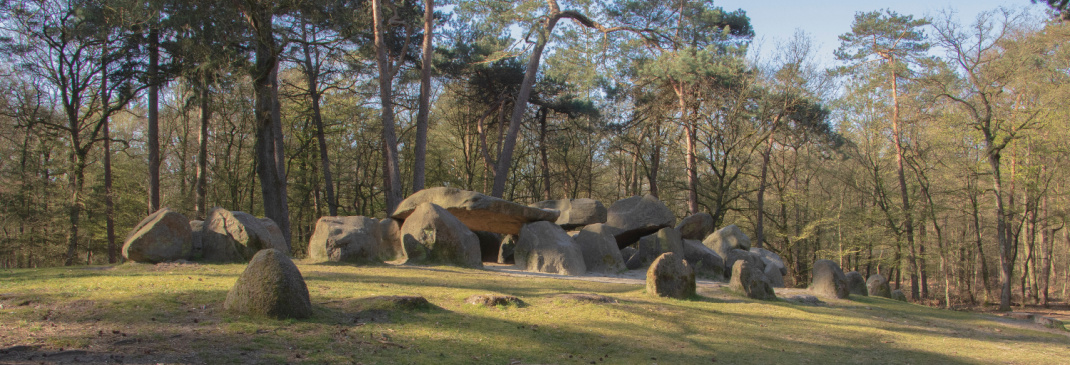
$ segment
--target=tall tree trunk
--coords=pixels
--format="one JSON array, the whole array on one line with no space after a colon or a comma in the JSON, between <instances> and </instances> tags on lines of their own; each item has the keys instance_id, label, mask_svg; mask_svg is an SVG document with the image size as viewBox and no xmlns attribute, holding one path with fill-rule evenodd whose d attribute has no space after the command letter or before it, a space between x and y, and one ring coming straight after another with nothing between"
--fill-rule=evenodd
<instances>
[{"instance_id":1,"label":"tall tree trunk","mask_svg":"<svg viewBox=\"0 0 1070 365\"><path fill-rule=\"evenodd\" d=\"M413 179L413 192L421 190L425 187L426 176L425 169L426 161L427 139L430 105L431 83L433 23L434 0L425 0L424 27L424 36L422 46L422 59L421 80L419 102L419 109L416 122L417 126L415 148Z\"/></svg>"},{"instance_id":2,"label":"tall tree trunk","mask_svg":"<svg viewBox=\"0 0 1070 365\"><path fill-rule=\"evenodd\" d=\"M698 183L695 148L696 142L696 136L695 125L689 118L685 92L682 83L676 82L673 86L677 99L680 116L680 122L684 126L685 132L686 147L685 166L687 174L688 194L688 210L690 214L694 214L698 212L698 199L697 195Z\"/></svg>"},{"instance_id":3,"label":"tall tree trunk","mask_svg":"<svg viewBox=\"0 0 1070 365\"><path fill-rule=\"evenodd\" d=\"M659 193L658 176L661 159L661 131L659 126L655 126L655 131L653 143L654 147L651 153L651 160L649 170L647 175L650 195L660 199Z\"/></svg>"},{"instance_id":4,"label":"tall tree trunk","mask_svg":"<svg viewBox=\"0 0 1070 365\"><path fill-rule=\"evenodd\" d=\"M158 98L160 80L158 75L159 55L159 31L154 26L149 33L149 60L148 71L149 81L148 104L148 146L149 188L148 210L150 214L160 209L160 160L159 127Z\"/></svg>"},{"instance_id":5,"label":"tall tree trunk","mask_svg":"<svg viewBox=\"0 0 1070 365\"><path fill-rule=\"evenodd\" d=\"M538 115L540 126L539 133L539 149L544 189L543 190L544 200L548 200L552 199L550 177L550 173L548 159L548 147L546 142L547 130L547 116L548 112L547 108L543 107L539 111Z\"/></svg>"},{"instance_id":6,"label":"tall tree trunk","mask_svg":"<svg viewBox=\"0 0 1070 365\"><path fill-rule=\"evenodd\" d=\"M896 154L897 174L900 191L903 213L903 223L908 245L910 255L908 259L911 272L911 299L916 301L919 297L919 270L913 228L913 221L905 175L903 149L901 138L901 129L899 123L900 108L898 98L898 76L894 71L891 76L893 103L893 110L892 121L894 144Z\"/></svg>"},{"instance_id":7,"label":"tall tree trunk","mask_svg":"<svg viewBox=\"0 0 1070 365\"><path fill-rule=\"evenodd\" d=\"M318 59L314 62L310 44L305 43L302 48L304 55L304 66L306 79L311 103L312 113L312 119L315 129L321 167L323 173L324 183L324 192L328 207L329 215L336 216L338 204L333 185L333 181L325 136L325 129L322 119L321 106L320 106L322 94L318 87L319 69L320 64Z\"/></svg>"},{"instance_id":8,"label":"tall tree trunk","mask_svg":"<svg viewBox=\"0 0 1070 365\"><path fill-rule=\"evenodd\" d=\"M1040 269L1040 287L1041 304L1046 307L1048 306L1050 281L1053 267L1052 265L1054 250L1054 231L1051 230L1049 221L1050 217L1050 213L1048 205L1048 199L1046 196L1043 201L1043 208L1044 214L1042 234L1042 243L1044 251ZM1063 229L1067 229L1064 225Z\"/></svg>"},{"instance_id":9,"label":"tall tree trunk","mask_svg":"<svg viewBox=\"0 0 1070 365\"><path fill-rule=\"evenodd\" d=\"M997 235L1000 251L1000 300L999 311L1010 311L1011 293L1011 286L1014 258L1014 254L1009 230L1007 225L1002 188L1000 165L1001 155L999 151L992 148L994 142L990 139L985 142L988 150L988 161L993 173L993 197L996 205Z\"/></svg>"},{"instance_id":10,"label":"tall tree trunk","mask_svg":"<svg viewBox=\"0 0 1070 365\"><path fill-rule=\"evenodd\" d=\"M104 171L104 188L105 192L104 196L105 210L108 262L114 265L118 260L118 252L114 227L114 202L113 181L111 159L110 122L107 113L103 113L102 129L104 149L103 163ZM102 109L107 110L110 106L110 95L107 84L107 65L105 64L102 70L101 91Z\"/></svg>"},{"instance_id":11,"label":"tall tree trunk","mask_svg":"<svg viewBox=\"0 0 1070 365\"><path fill-rule=\"evenodd\" d=\"M200 95L200 107L201 111L199 120L198 137L198 146L196 180L195 217L201 220L205 219L207 214L207 160L208 128L211 115L209 93L210 92L208 83L206 79L202 77Z\"/></svg>"},{"instance_id":12,"label":"tall tree trunk","mask_svg":"<svg viewBox=\"0 0 1070 365\"><path fill-rule=\"evenodd\" d=\"M84 172L86 165L86 157L84 152L80 151L78 147L72 147L76 149L70 156L71 170L68 178L68 182L71 193L68 209L70 227L68 231L68 247L65 259L64 266L69 266L73 265L75 261L79 237L80 220L80 216L82 209L81 197L84 186ZM79 141L72 141L73 146L79 146Z\"/></svg>"},{"instance_id":13,"label":"tall tree trunk","mask_svg":"<svg viewBox=\"0 0 1070 365\"><path fill-rule=\"evenodd\" d=\"M763 248L763 243L765 239L764 230L764 197L767 186L768 167L774 142L774 132L770 131L767 141L767 146L763 152L760 178L756 201L757 206L755 230L755 238L754 243L756 248Z\"/></svg>"},{"instance_id":14,"label":"tall tree trunk","mask_svg":"<svg viewBox=\"0 0 1070 365\"><path fill-rule=\"evenodd\" d=\"M259 175L265 215L276 223L285 236L288 246L290 238L288 208L286 202L285 172L279 169L283 154L279 141L282 137L276 134L281 130L281 126L275 126L279 121L277 116L276 71L279 61L275 38L272 30L273 14L272 10L263 8L250 15L258 38L255 52L256 56L253 77L256 99L256 114L257 136L255 146L257 153L257 175Z\"/></svg>"},{"instance_id":15,"label":"tall tree trunk","mask_svg":"<svg viewBox=\"0 0 1070 365\"><path fill-rule=\"evenodd\" d=\"M384 189L387 215L393 213L401 200L401 186L397 145L397 139L395 129L395 117L393 107L393 97L392 82L395 71L394 67L389 59L388 50L385 44L385 21L383 17L381 0L372 0L373 11L374 37L379 73L380 100L382 128L382 138L384 158Z\"/></svg>"},{"instance_id":16,"label":"tall tree trunk","mask_svg":"<svg viewBox=\"0 0 1070 365\"><path fill-rule=\"evenodd\" d=\"M505 189L505 185L512 163L512 157L515 147L518 133L528 105L544 49L549 40L552 31L559 19L554 8L550 17L544 20L544 24L538 33L538 38L528 62L524 78L517 96L507 132L501 147L491 192L491 196L501 198Z\"/></svg>"}]
</instances>

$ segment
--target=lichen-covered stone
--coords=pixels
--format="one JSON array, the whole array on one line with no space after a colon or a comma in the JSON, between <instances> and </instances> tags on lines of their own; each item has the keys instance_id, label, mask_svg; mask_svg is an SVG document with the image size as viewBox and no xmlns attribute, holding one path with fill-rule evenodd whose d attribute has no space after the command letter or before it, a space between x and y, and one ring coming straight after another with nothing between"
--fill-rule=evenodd
<instances>
[{"instance_id":1,"label":"lichen-covered stone","mask_svg":"<svg viewBox=\"0 0 1070 365\"><path fill-rule=\"evenodd\" d=\"M891 289L888 281L882 274L872 274L866 282L867 289L869 296L874 296L878 297L891 298Z\"/></svg>"},{"instance_id":2,"label":"lichen-covered stone","mask_svg":"<svg viewBox=\"0 0 1070 365\"><path fill-rule=\"evenodd\" d=\"M465 299L466 304L489 307L515 305L516 306L520 306L525 303L517 297L508 295L492 294L476 294Z\"/></svg>"},{"instance_id":3,"label":"lichen-covered stone","mask_svg":"<svg viewBox=\"0 0 1070 365\"><path fill-rule=\"evenodd\" d=\"M744 260L750 262L754 268L764 273L766 269L766 264L758 255L746 250L738 248L729 249L725 257L725 267L733 267L735 263L740 260Z\"/></svg>"},{"instance_id":4,"label":"lichen-covered stone","mask_svg":"<svg viewBox=\"0 0 1070 365\"><path fill-rule=\"evenodd\" d=\"M684 259L690 264L695 271L697 276L708 278L715 280L724 280L724 272L725 270L723 258L697 240L683 239L683 245Z\"/></svg>"},{"instance_id":5,"label":"lichen-covered stone","mask_svg":"<svg viewBox=\"0 0 1070 365\"><path fill-rule=\"evenodd\" d=\"M756 267L752 262L745 260L739 260L734 263L729 286L731 289L739 291L749 298L764 300L771 300L776 299L775 291L763 272Z\"/></svg>"},{"instance_id":6,"label":"lichen-covered stone","mask_svg":"<svg viewBox=\"0 0 1070 365\"><path fill-rule=\"evenodd\" d=\"M673 227L676 221L675 216L666 205L655 197L649 194L642 196L635 196L614 202L609 208L606 224L620 230L616 237L619 248L623 248L636 242L639 238L650 234L667 227Z\"/></svg>"},{"instance_id":7,"label":"lichen-covered stone","mask_svg":"<svg viewBox=\"0 0 1070 365\"><path fill-rule=\"evenodd\" d=\"M748 250L759 257L764 262L768 272L768 267L773 266L778 271L780 276L787 275L787 271L786 266L780 256L773 252L762 248L754 248Z\"/></svg>"},{"instance_id":8,"label":"lichen-covered stone","mask_svg":"<svg viewBox=\"0 0 1070 365\"><path fill-rule=\"evenodd\" d=\"M729 252L733 249L750 250L750 238L744 234L738 226L734 225L729 225L710 234L703 239L702 243L720 256L726 259L725 267L730 268L735 263L727 261L729 257Z\"/></svg>"},{"instance_id":9,"label":"lichen-covered stone","mask_svg":"<svg viewBox=\"0 0 1070 365\"><path fill-rule=\"evenodd\" d=\"M663 228L653 234L642 237L634 246L637 251L626 262L627 268L631 270L638 269L649 265L659 256L664 253L669 252L677 253L682 258L684 257L683 242L679 232L672 228Z\"/></svg>"},{"instance_id":10,"label":"lichen-covered stone","mask_svg":"<svg viewBox=\"0 0 1070 365\"><path fill-rule=\"evenodd\" d=\"M514 249L514 259L517 267L524 270L546 273L568 275L582 275L586 273L587 269L581 249L561 227L551 222L542 221L526 224L521 231L518 241Z\"/></svg>"},{"instance_id":11,"label":"lichen-covered stone","mask_svg":"<svg viewBox=\"0 0 1070 365\"><path fill-rule=\"evenodd\" d=\"M908 300L906 296L902 290L896 289L891 292L891 299L899 301L908 302Z\"/></svg>"},{"instance_id":12,"label":"lichen-covered stone","mask_svg":"<svg viewBox=\"0 0 1070 365\"><path fill-rule=\"evenodd\" d=\"M592 272L615 273L627 270L614 236L616 230L602 223L588 225L581 230L570 233L574 241L580 248L587 270Z\"/></svg>"},{"instance_id":13,"label":"lichen-covered stone","mask_svg":"<svg viewBox=\"0 0 1070 365\"><path fill-rule=\"evenodd\" d=\"M259 252L253 257L228 294L223 309L230 314L264 316L278 319L291 318L308 318L312 312L310 299L306 284L299 270L286 254L276 249L266 249Z\"/></svg>"},{"instance_id":14,"label":"lichen-covered stone","mask_svg":"<svg viewBox=\"0 0 1070 365\"><path fill-rule=\"evenodd\" d=\"M204 261L221 262L244 262L249 260L258 252L263 249L273 248L278 249L285 254L289 254L285 241L279 242L279 235L272 231L259 219L247 213L238 211L231 211L217 207L210 211L204 223L202 232L203 256Z\"/></svg>"},{"instance_id":15,"label":"lichen-covered stone","mask_svg":"<svg viewBox=\"0 0 1070 365\"><path fill-rule=\"evenodd\" d=\"M314 261L361 263L378 261L380 254L379 250L382 244L381 224L375 219L361 216L326 216L320 218L317 222L315 230L309 241L308 252L309 258Z\"/></svg>"},{"instance_id":16,"label":"lichen-covered stone","mask_svg":"<svg viewBox=\"0 0 1070 365\"><path fill-rule=\"evenodd\" d=\"M814 263L812 271L812 281L810 290L819 295L844 299L849 297L848 285L846 277L839 265L831 260L819 260Z\"/></svg>"},{"instance_id":17,"label":"lichen-covered stone","mask_svg":"<svg viewBox=\"0 0 1070 365\"><path fill-rule=\"evenodd\" d=\"M505 235L502 240L499 247L497 263L502 264L515 264L515 257L514 255L516 243L518 240L518 236L514 235Z\"/></svg>"},{"instance_id":18,"label":"lichen-covered stone","mask_svg":"<svg viewBox=\"0 0 1070 365\"><path fill-rule=\"evenodd\" d=\"M168 208L162 208L142 220L130 233L126 239L122 248L122 255L132 261L146 263L156 263L190 258L192 250L192 233L189 220L183 215Z\"/></svg>"},{"instance_id":19,"label":"lichen-covered stone","mask_svg":"<svg viewBox=\"0 0 1070 365\"><path fill-rule=\"evenodd\" d=\"M699 212L683 219L674 227L680 232L683 239L696 240L702 240L714 231L714 219L710 214L703 212Z\"/></svg>"},{"instance_id":20,"label":"lichen-covered stone","mask_svg":"<svg viewBox=\"0 0 1070 365\"><path fill-rule=\"evenodd\" d=\"M449 212L472 231L485 231L503 234L518 234L524 224L536 221L548 221L553 222L557 220L560 212L530 207L485 195L480 193L447 187L436 187L422 190L411 195L401 202L391 217L400 220L406 220L421 204L432 203Z\"/></svg>"},{"instance_id":21,"label":"lichen-covered stone","mask_svg":"<svg viewBox=\"0 0 1070 365\"><path fill-rule=\"evenodd\" d=\"M851 271L846 273L845 274L849 293L854 295L867 296L869 295L866 281L861 274L856 271Z\"/></svg>"},{"instance_id":22,"label":"lichen-covered stone","mask_svg":"<svg viewBox=\"0 0 1070 365\"><path fill-rule=\"evenodd\" d=\"M455 217L443 208L431 203L423 203L417 207L405 221L401 228L400 232L406 253L406 263L422 264L427 263L449 264L467 267L482 268L478 237Z\"/></svg>"},{"instance_id":23,"label":"lichen-covered stone","mask_svg":"<svg viewBox=\"0 0 1070 365\"><path fill-rule=\"evenodd\" d=\"M579 199L571 199L551 200L539 202L531 206L542 209L557 210L560 214L555 223L561 226L565 229L571 229L599 223L605 223L607 220L608 209L600 202L592 199L583 198Z\"/></svg>"},{"instance_id":24,"label":"lichen-covered stone","mask_svg":"<svg viewBox=\"0 0 1070 365\"><path fill-rule=\"evenodd\" d=\"M382 261L393 261L405 258L405 253L401 238L400 232L401 226L398 220L390 218L386 218L379 222L382 239L379 248L379 259Z\"/></svg>"},{"instance_id":25,"label":"lichen-covered stone","mask_svg":"<svg viewBox=\"0 0 1070 365\"><path fill-rule=\"evenodd\" d=\"M666 252L653 261L646 274L646 289L648 294L656 296L683 299L689 298L695 294L696 290L695 272L683 259L682 255L671 252Z\"/></svg>"}]
</instances>

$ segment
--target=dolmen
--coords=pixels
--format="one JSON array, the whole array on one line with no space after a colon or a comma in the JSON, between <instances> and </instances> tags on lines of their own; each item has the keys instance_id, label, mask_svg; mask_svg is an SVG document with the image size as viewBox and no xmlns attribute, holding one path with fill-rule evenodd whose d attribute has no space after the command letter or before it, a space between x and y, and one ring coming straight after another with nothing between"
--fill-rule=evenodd
<instances>
[{"instance_id":1,"label":"dolmen","mask_svg":"<svg viewBox=\"0 0 1070 365\"><path fill-rule=\"evenodd\" d=\"M147 216L128 234L122 249L122 254L127 260L143 263L156 263L183 260L196 260L212 262L247 262L260 250L272 248L285 253L289 253L289 246L280 228L270 218L258 218L242 211L231 211L217 207L210 211L204 221L187 219L184 215L165 207Z\"/></svg>"}]
</instances>

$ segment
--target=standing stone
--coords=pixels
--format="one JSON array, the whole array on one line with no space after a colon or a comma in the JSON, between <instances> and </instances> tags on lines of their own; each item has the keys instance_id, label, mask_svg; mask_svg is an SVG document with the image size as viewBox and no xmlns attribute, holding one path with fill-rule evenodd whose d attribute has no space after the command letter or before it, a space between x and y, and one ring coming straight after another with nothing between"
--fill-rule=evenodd
<instances>
[{"instance_id":1,"label":"standing stone","mask_svg":"<svg viewBox=\"0 0 1070 365\"><path fill-rule=\"evenodd\" d=\"M205 261L220 262L246 262L262 249L277 248L284 253L288 253L283 239L281 246L278 241L281 234L272 233L262 221L247 213L239 211L231 211L217 207L210 211L203 225L203 257Z\"/></svg>"},{"instance_id":2,"label":"standing stone","mask_svg":"<svg viewBox=\"0 0 1070 365\"><path fill-rule=\"evenodd\" d=\"M378 261L380 255L379 250L382 243L381 225L376 219L360 216L326 216L320 218L317 222L315 230L310 239L308 249L309 258L314 261L362 263Z\"/></svg>"},{"instance_id":3,"label":"standing stone","mask_svg":"<svg viewBox=\"0 0 1070 365\"><path fill-rule=\"evenodd\" d=\"M751 248L749 251L759 257L765 264L767 268L771 266L775 268L778 271L780 276L787 275L787 271L786 266L780 256L773 252L762 248Z\"/></svg>"},{"instance_id":4,"label":"standing stone","mask_svg":"<svg viewBox=\"0 0 1070 365\"><path fill-rule=\"evenodd\" d=\"M501 234L483 231L474 231L479 241L481 261L486 262L497 262L500 252L500 248L503 237Z\"/></svg>"},{"instance_id":5,"label":"standing stone","mask_svg":"<svg viewBox=\"0 0 1070 365\"><path fill-rule=\"evenodd\" d=\"M850 271L845 274L847 281L848 290L851 294L863 296L867 296L869 295L866 281L861 274L856 271Z\"/></svg>"},{"instance_id":6,"label":"standing stone","mask_svg":"<svg viewBox=\"0 0 1070 365\"><path fill-rule=\"evenodd\" d=\"M906 296L902 290L898 289L891 291L891 299L904 302L908 302L908 300Z\"/></svg>"},{"instance_id":7,"label":"standing stone","mask_svg":"<svg viewBox=\"0 0 1070 365\"><path fill-rule=\"evenodd\" d=\"M571 229L599 223L606 223L608 211L605 206L600 202L592 199L583 198L581 199L571 199L551 200L539 202L531 206L542 209L557 210L560 214L555 223L561 226L565 229Z\"/></svg>"},{"instance_id":8,"label":"standing stone","mask_svg":"<svg viewBox=\"0 0 1070 365\"><path fill-rule=\"evenodd\" d=\"M712 233L704 238L701 243L711 249L719 255L727 260L730 252L733 249L750 250L750 239L735 225L730 225ZM728 268L732 267L733 262L726 262L724 267Z\"/></svg>"},{"instance_id":9,"label":"standing stone","mask_svg":"<svg viewBox=\"0 0 1070 365\"><path fill-rule=\"evenodd\" d=\"M682 219L675 228L680 231L683 239L698 240L702 240L714 231L714 222L713 217L709 214L704 212L700 212Z\"/></svg>"},{"instance_id":10,"label":"standing stone","mask_svg":"<svg viewBox=\"0 0 1070 365\"><path fill-rule=\"evenodd\" d=\"M581 230L571 233L573 240L580 248L587 270L592 272L613 273L618 273L627 269L618 247L614 235L616 230L601 223L588 225Z\"/></svg>"},{"instance_id":11,"label":"standing stone","mask_svg":"<svg viewBox=\"0 0 1070 365\"><path fill-rule=\"evenodd\" d=\"M810 290L820 295L845 299L849 297L847 278L838 264L830 260L819 260L814 263L812 271L812 282Z\"/></svg>"},{"instance_id":12,"label":"standing stone","mask_svg":"<svg viewBox=\"0 0 1070 365\"><path fill-rule=\"evenodd\" d=\"M529 207L471 191L445 187L436 187L422 190L411 195L401 202L391 217L400 220L406 220L421 204L430 203L437 205L447 211L472 231L485 231L503 234L518 234L524 224L535 221L556 221L560 213L555 211Z\"/></svg>"},{"instance_id":13,"label":"standing stone","mask_svg":"<svg viewBox=\"0 0 1070 365\"><path fill-rule=\"evenodd\" d=\"M312 312L310 299L306 284L299 270L286 254L276 249L266 249L259 252L253 257L228 294L224 304L224 310L230 314L243 315L264 316L277 319L294 318L309 318Z\"/></svg>"},{"instance_id":14,"label":"standing stone","mask_svg":"<svg viewBox=\"0 0 1070 365\"><path fill-rule=\"evenodd\" d=\"M636 196L616 201L608 208L607 225L621 230L616 237L619 249L628 246L636 242L639 238L650 234L667 227L672 227L675 223L675 217L671 210L662 202L650 194L642 196Z\"/></svg>"},{"instance_id":15,"label":"standing stone","mask_svg":"<svg viewBox=\"0 0 1070 365\"><path fill-rule=\"evenodd\" d=\"M756 267L752 262L745 260L738 260L734 264L729 285L731 289L739 291L743 293L749 298L764 300L770 300L777 299L772 285L764 273Z\"/></svg>"},{"instance_id":16,"label":"standing stone","mask_svg":"<svg viewBox=\"0 0 1070 365\"><path fill-rule=\"evenodd\" d=\"M878 297L891 298L891 289L888 280L883 275L877 274L872 274L866 282L866 284L869 296L874 296Z\"/></svg>"},{"instance_id":17,"label":"standing stone","mask_svg":"<svg viewBox=\"0 0 1070 365\"><path fill-rule=\"evenodd\" d=\"M682 259L684 258L683 241L679 232L673 228L663 228L655 233L643 237L635 244L636 252L626 262L627 268L631 270L638 269L649 265L658 257L663 253L672 252L676 253Z\"/></svg>"},{"instance_id":18,"label":"standing stone","mask_svg":"<svg viewBox=\"0 0 1070 365\"><path fill-rule=\"evenodd\" d=\"M561 227L551 222L544 221L525 224L520 233L519 239L514 249L514 259L517 267L523 270L564 275L582 275L586 273L587 269L581 249Z\"/></svg>"},{"instance_id":19,"label":"standing stone","mask_svg":"<svg viewBox=\"0 0 1070 365\"><path fill-rule=\"evenodd\" d=\"M740 260L751 262L752 266L763 273L766 271L766 263L756 254L752 253L752 252L737 248L730 249L725 257L725 267L733 267L735 263Z\"/></svg>"},{"instance_id":20,"label":"standing stone","mask_svg":"<svg viewBox=\"0 0 1070 365\"><path fill-rule=\"evenodd\" d=\"M515 235L505 235L500 244L497 263L502 264L515 264L514 254L516 243L519 238Z\"/></svg>"},{"instance_id":21,"label":"standing stone","mask_svg":"<svg viewBox=\"0 0 1070 365\"><path fill-rule=\"evenodd\" d=\"M443 208L431 203L423 203L418 206L405 221L401 228L400 232L407 259L405 263L436 263L478 268L482 267L479 248L479 241L476 235L455 217Z\"/></svg>"},{"instance_id":22,"label":"standing stone","mask_svg":"<svg viewBox=\"0 0 1070 365\"><path fill-rule=\"evenodd\" d=\"M401 225L397 219L387 218L380 221L379 222L382 239L379 248L379 259L382 261L392 261L406 258L405 251L402 242L400 232Z\"/></svg>"},{"instance_id":23,"label":"standing stone","mask_svg":"<svg viewBox=\"0 0 1070 365\"><path fill-rule=\"evenodd\" d=\"M192 250L192 234L190 222L185 216L168 208L162 208L142 220L130 233L126 239L122 248L122 255L129 260L146 263L156 263L190 258Z\"/></svg>"},{"instance_id":24,"label":"standing stone","mask_svg":"<svg viewBox=\"0 0 1070 365\"><path fill-rule=\"evenodd\" d=\"M764 272L771 285L775 288L785 288L784 275L782 275L780 270L773 266L767 265Z\"/></svg>"},{"instance_id":25,"label":"standing stone","mask_svg":"<svg viewBox=\"0 0 1070 365\"><path fill-rule=\"evenodd\" d=\"M280 228L272 219L265 217L261 218L258 218L268 233L268 248L274 248L286 253L290 253L291 251L289 246L288 246L286 238Z\"/></svg>"},{"instance_id":26,"label":"standing stone","mask_svg":"<svg viewBox=\"0 0 1070 365\"><path fill-rule=\"evenodd\" d=\"M695 274L692 268L683 260L682 255L670 252L666 252L653 261L646 274L646 288L648 293L655 296L685 299L694 295L696 291L696 285Z\"/></svg>"},{"instance_id":27,"label":"standing stone","mask_svg":"<svg viewBox=\"0 0 1070 365\"><path fill-rule=\"evenodd\" d=\"M697 240L683 239L683 246L684 258L695 271L697 276L709 278L716 280L724 280L724 259Z\"/></svg>"}]
</instances>

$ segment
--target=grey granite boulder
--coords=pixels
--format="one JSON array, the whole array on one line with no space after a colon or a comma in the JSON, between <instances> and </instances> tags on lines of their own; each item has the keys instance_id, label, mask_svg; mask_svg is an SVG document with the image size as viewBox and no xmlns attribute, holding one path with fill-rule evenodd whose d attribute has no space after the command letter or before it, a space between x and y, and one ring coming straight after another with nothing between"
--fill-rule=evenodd
<instances>
[{"instance_id":1,"label":"grey granite boulder","mask_svg":"<svg viewBox=\"0 0 1070 365\"><path fill-rule=\"evenodd\" d=\"M617 230L600 223L588 225L581 230L570 233L575 243L580 247L587 270L592 272L617 273L627 269L624 261L618 248L614 234Z\"/></svg>"},{"instance_id":2,"label":"grey granite boulder","mask_svg":"<svg viewBox=\"0 0 1070 365\"><path fill-rule=\"evenodd\" d=\"M261 250L271 248L277 249L286 254L290 253L284 239L280 241L281 233L269 228L263 221L247 213L239 211L231 211L217 207L209 212L204 222L202 232L203 260L214 262L246 262Z\"/></svg>"},{"instance_id":3,"label":"grey granite boulder","mask_svg":"<svg viewBox=\"0 0 1070 365\"><path fill-rule=\"evenodd\" d=\"M861 274L856 271L852 271L845 273L849 293L854 295L867 296L869 295L866 283L866 281Z\"/></svg>"},{"instance_id":4,"label":"grey granite boulder","mask_svg":"<svg viewBox=\"0 0 1070 365\"><path fill-rule=\"evenodd\" d=\"M683 242L679 232L672 228L662 228L655 233L643 237L634 245L636 249L636 253L630 256L626 262L627 269L633 270L641 268L651 264L659 256L664 253L671 252L677 253L682 260L684 257Z\"/></svg>"},{"instance_id":5,"label":"grey granite boulder","mask_svg":"<svg viewBox=\"0 0 1070 365\"><path fill-rule=\"evenodd\" d=\"M190 258L193 245L190 221L183 215L168 208L162 208L142 220L130 233L126 239L122 248L122 255L129 260L136 262L149 263L156 263Z\"/></svg>"},{"instance_id":6,"label":"grey granite boulder","mask_svg":"<svg viewBox=\"0 0 1070 365\"><path fill-rule=\"evenodd\" d=\"M683 239L683 248L684 258L695 271L697 276L718 280L723 280L725 276L724 259L697 240Z\"/></svg>"},{"instance_id":7,"label":"grey granite boulder","mask_svg":"<svg viewBox=\"0 0 1070 365\"><path fill-rule=\"evenodd\" d=\"M739 260L734 263L729 286L731 289L739 291L749 298L764 300L770 300L777 299L772 285L764 273L755 266L752 262L745 260Z\"/></svg>"},{"instance_id":8,"label":"grey granite boulder","mask_svg":"<svg viewBox=\"0 0 1070 365\"><path fill-rule=\"evenodd\" d=\"M844 299L849 297L847 278L838 264L830 260L819 260L814 263L812 270L812 281L810 290L819 295Z\"/></svg>"},{"instance_id":9,"label":"grey granite boulder","mask_svg":"<svg viewBox=\"0 0 1070 365\"><path fill-rule=\"evenodd\" d=\"M872 274L866 282L867 290L869 296L874 296L878 297L891 298L891 291L889 282L882 274Z\"/></svg>"},{"instance_id":10,"label":"grey granite boulder","mask_svg":"<svg viewBox=\"0 0 1070 365\"><path fill-rule=\"evenodd\" d=\"M719 255L727 260L730 252L733 249L750 250L750 239L742 232L738 226L734 225L730 225L712 233L704 238L702 243L711 249ZM727 268L732 267L733 262L726 261L725 266Z\"/></svg>"},{"instance_id":11,"label":"grey granite boulder","mask_svg":"<svg viewBox=\"0 0 1070 365\"><path fill-rule=\"evenodd\" d=\"M539 202L531 206L542 209L557 210L560 214L555 223L566 229L578 228L592 224L605 223L607 219L608 210L601 202L592 199L583 198L579 199L571 199L551 200Z\"/></svg>"},{"instance_id":12,"label":"grey granite boulder","mask_svg":"<svg viewBox=\"0 0 1070 365\"><path fill-rule=\"evenodd\" d=\"M519 235L519 239L514 249L514 259L517 267L524 270L546 273L566 275L582 275L586 273L587 269L581 249L561 227L551 222L543 221L525 224Z\"/></svg>"},{"instance_id":13,"label":"grey granite boulder","mask_svg":"<svg viewBox=\"0 0 1070 365\"><path fill-rule=\"evenodd\" d=\"M437 187L421 190L411 195L401 202L391 217L400 220L406 220L421 204L432 203L444 209L473 231L485 231L503 234L518 234L524 224L536 221L548 221L553 222L557 220L560 212L530 207L471 191L445 187Z\"/></svg>"},{"instance_id":14,"label":"grey granite boulder","mask_svg":"<svg viewBox=\"0 0 1070 365\"><path fill-rule=\"evenodd\" d=\"M673 227L676 221L675 216L666 205L655 197L649 194L642 196L635 196L614 202L609 208L606 224L620 230L616 237L619 249L628 246L636 242L639 238L650 234L667 227Z\"/></svg>"},{"instance_id":15,"label":"grey granite boulder","mask_svg":"<svg viewBox=\"0 0 1070 365\"><path fill-rule=\"evenodd\" d=\"M671 252L667 252L656 258L647 271L646 278L646 289L648 294L661 297L667 297L679 299L685 299L694 295L696 290L695 272L683 259L681 255Z\"/></svg>"},{"instance_id":16,"label":"grey granite boulder","mask_svg":"<svg viewBox=\"0 0 1070 365\"><path fill-rule=\"evenodd\" d=\"M405 253L400 234L401 224L397 219L387 218L379 221L381 238L381 243L378 252L380 261L392 261L406 258Z\"/></svg>"},{"instance_id":17,"label":"grey granite boulder","mask_svg":"<svg viewBox=\"0 0 1070 365\"><path fill-rule=\"evenodd\" d=\"M306 284L299 270L286 254L276 249L266 249L255 254L226 297L224 309L227 313L240 315L264 316L278 319L293 318L309 318L312 313L311 303Z\"/></svg>"},{"instance_id":18,"label":"grey granite boulder","mask_svg":"<svg viewBox=\"0 0 1070 365\"><path fill-rule=\"evenodd\" d=\"M361 216L325 216L318 220L314 232L309 241L308 251L309 259L313 261L321 261L359 263L379 261L382 238L380 222L375 219Z\"/></svg>"},{"instance_id":19,"label":"grey granite boulder","mask_svg":"<svg viewBox=\"0 0 1070 365\"><path fill-rule=\"evenodd\" d=\"M710 214L703 212L699 212L683 219L674 227L681 232L683 239L702 240L707 236L714 231L714 222L713 218Z\"/></svg>"},{"instance_id":20,"label":"grey granite boulder","mask_svg":"<svg viewBox=\"0 0 1070 365\"><path fill-rule=\"evenodd\" d=\"M455 217L446 210L432 203L422 203L406 219L399 232L406 254L405 262L412 264L447 264L465 267L482 268L478 237Z\"/></svg>"}]
</instances>

